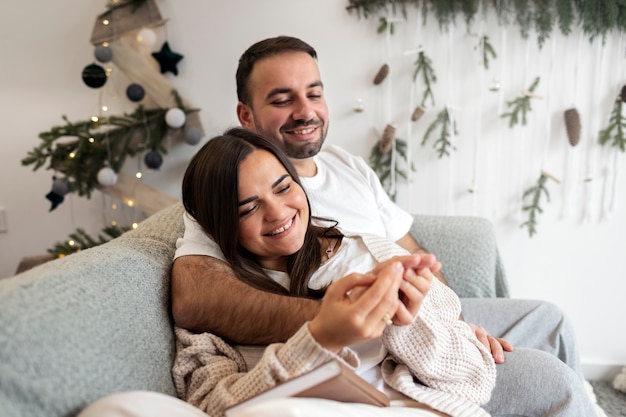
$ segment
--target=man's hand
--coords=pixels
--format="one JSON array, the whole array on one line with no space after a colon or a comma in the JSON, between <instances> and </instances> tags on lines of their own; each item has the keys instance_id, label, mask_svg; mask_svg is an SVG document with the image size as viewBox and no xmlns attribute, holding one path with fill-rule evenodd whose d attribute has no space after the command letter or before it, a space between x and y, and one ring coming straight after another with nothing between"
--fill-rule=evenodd
<instances>
[{"instance_id":1,"label":"man's hand","mask_svg":"<svg viewBox=\"0 0 626 417\"><path fill-rule=\"evenodd\" d=\"M511 352L515 349L513 347L509 342L504 339L500 338L496 338L488 334L488 332L482 327L471 323L465 322L470 326L474 332L478 340L486 347L490 350L493 356L495 363L499 364L504 362L504 351Z\"/></svg>"}]
</instances>

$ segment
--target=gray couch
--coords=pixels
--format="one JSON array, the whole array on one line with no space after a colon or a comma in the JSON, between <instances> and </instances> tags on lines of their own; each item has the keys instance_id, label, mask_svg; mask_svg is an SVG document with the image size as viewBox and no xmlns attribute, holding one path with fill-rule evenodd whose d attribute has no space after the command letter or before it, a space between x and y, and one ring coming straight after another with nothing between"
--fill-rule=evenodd
<instances>
[{"instance_id":1,"label":"gray couch","mask_svg":"<svg viewBox=\"0 0 626 417\"><path fill-rule=\"evenodd\" d=\"M174 353L173 325L169 307L169 276L176 240L183 232L182 205L177 203L142 222L137 229L107 243L42 265L18 275L0 281L0 417L44 416L48 417L73 416L94 400L111 393L130 390L149 390L176 395L170 374ZM469 217L416 216L412 231L420 243L437 255L444 265L443 273L461 297L482 297L509 296L491 224L484 219Z\"/></svg>"}]
</instances>

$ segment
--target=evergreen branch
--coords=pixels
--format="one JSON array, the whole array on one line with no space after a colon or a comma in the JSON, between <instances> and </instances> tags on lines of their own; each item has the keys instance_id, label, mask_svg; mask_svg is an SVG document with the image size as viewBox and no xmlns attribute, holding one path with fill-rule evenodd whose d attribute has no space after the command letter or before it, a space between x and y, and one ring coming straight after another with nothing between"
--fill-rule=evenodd
<instances>
[{"instance_id":1,"label":"evergreen branch","mask_svg":"<svg viewBox=\"0 0 626 417\"><path fill-rule=\"evenodd\" d=\"M436 82L436 75L433 68L431 59L421 50L418 54L418 56L415 62L415 69L413 75L414 82L420 74L421 74L425 89L422 98L421 105L424 106L428 97L430 97L433 107L435 104L434 96L431 87L432 83Z\"/></svg>"},{"instance_id":2,"label":"evergreen branch","mask_svg":"<svg viewBox=\"0 0 626 417\"><path fill-rule=\"evenodd\" d=\"M81 196L89 197L97 184L97 174L101 168L108 165L117 173L121 170L127 158L149 150L157 150L163 153L168 153L164 143L168 127L165 121L166 109L159 108L146 110L142 106L138 106L133 113L120 116L115 115L95 121L91 120L72 122L65 116L61 116L66 125L54 126L48 131L39 133L41 143L27 154L21 161L23 166L33 165L33 172L47 164L46 169L62 172L65 176L70 192L76 192ZM195 110L181 108L187 113ZM176 99L177 94L173 92Z\"/></svg>"},{"instance_id":3,"label":"evergreen branch","mask_svg":"<svg viewBox=\"0 0 626 417\"><path fill-rule=\"evenodd\" d=\"M130 229L130 227L109 226L101 230L105 235L99 234L96 239L92 237L81 228L77 228L75 232L69 235L69 239L65 241L55 243L53 247L46 251L51 254L56 258L59 258L90 248L103 244L119 236Z\"/></svg>"},{"instance_id":4,"label":"evergreen branch","mask_svg":"<svg viewBox=\"0 0 626 417\"><path fill-rule=\"evenodd\" d=\"M610 118L608 126L599 132L599 143L602 145L607 145L612 140L611 146L613 146L619 149L623 152L626 152L626 118L623 113L623 102L621 98L618 98L615 102Z\"/></svg>"},{"instance_id":5,"label":"evergreen branch","mask_svg":"<svg viewBox=\"0 0 626 417\"><path fill-rule=\"evenodd\" d=\"M457 122L452 120L448 108L446 107L438 114L436 118L427 129L420 145L424 146L436 128L440 125L440 132L439 137L433 144L433 148L437 149L438 157L441 158L445 155L449 156L450 154L449 149L456 150L456 149L450 141L451 131L452 130L456 136L458 133L456 123Z\"/></svg>"},{"instance_id":6,"label":"evergreen branch","mask_svg":"<svg viewBox=\"0 0 626 417\"><path fill-rule=\"evenodd\" d=\"M502 114L501 117L504 118L509 117L509 127L513 127L519 123L525 126L527 123L527 114L532 110L530 101L533 96L532 94L539 83L540 77L536 77L531 86L529 87L528 92L523 93L522 95L513 100L507 102L507 107L512 108L510 112ZM520 119L520 114L521 116L521 122Z\"/></svg>"},{"instance_id":7,"label":"evergreen branch","mask_svg":"<svg viewBox=\"0 0 626 417\"><path fill-rule=\"evenodd\" d=\"M397 194L397 190L391 190L392 184L391 178L392 174L398 175L405 179L408 178L406 166L408 162L407 149L407 142L399 138L395 138L393 144L394 150L386 152L381 152L380 140L373 147L369 159L370 165L379 178L383 187L393 201L395 201ZM392 153L395 149L397 155L394 170L392 173ZM413 164L411 163L410 170L415 171ZM403 167L397 162L404 161Z\"/></svg>"},{"instance_id":8,"label":"evergreen branch","mask_svg":"<svg viewBox=\"0 0 626 417\"><path fill-rule=\"evenodd\" d=\"M485 69L489 69L489 65L490 55L493 59L497 58L496 52L493 46L490 42L487 35L482 36L480 41L480 45L482 52L483 61L483 65Z\"/></svg>"},{"instance_id":9,"label":"evergreen branch","mask_svg":"<svg viewBox=\"0 0 626 417\"><path fill-rule=\"evenodd\" d=\"M528 228L529 236L532 237L537 231L538 215L542 213L543 211L540 206L542 194L549 203L550 197L548 190L545 185L548 176L542 173L539 178L536 185L526 190L523 195L522 200L529 196L533 196L530 205L524 206L522 210L528 212L528 220L524 222L520 225L520 228L526 227Z\"/></svg>"}]
</instances>

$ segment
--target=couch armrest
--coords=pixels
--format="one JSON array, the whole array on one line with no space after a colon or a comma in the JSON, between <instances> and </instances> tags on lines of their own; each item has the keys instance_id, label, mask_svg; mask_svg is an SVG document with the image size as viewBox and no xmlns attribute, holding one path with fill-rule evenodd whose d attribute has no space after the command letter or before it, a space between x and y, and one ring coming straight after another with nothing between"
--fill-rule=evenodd
<instances>
[{"instance_id":1,"label":"couch armrest","mask_svg":"<svg viewBox=\"0 0 626 417\"><path fill-rule=\"evenodd\" d=\"M508 284L497 246L493 224L485 218L466 216L449 216L415 215L410 232L417 242L429 252L434 253L442 264L442 274L460 298L485 297L509 297Z\"/></svg>"}]
</instances>

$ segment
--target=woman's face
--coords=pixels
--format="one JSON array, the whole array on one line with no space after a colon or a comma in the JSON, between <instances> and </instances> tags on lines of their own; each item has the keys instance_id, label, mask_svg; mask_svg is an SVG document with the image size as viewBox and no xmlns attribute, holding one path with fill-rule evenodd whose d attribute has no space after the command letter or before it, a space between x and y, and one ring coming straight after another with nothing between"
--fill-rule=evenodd
<instances>
[{"instance_id":1,"label":"woman's face","mask_svg":"<svg viewBox=\"0 0 626 417\"><path fill-rule=\"evenodd\" d=\"M275 156L268 151L259 149L254 151L244 159L239 168L238 198L239 202L239 242L246 249L257 256L257 260L262 267L269 269L284 270L286 266L286 256L294 253L302 247L309 218L309 211L305 193L301 187L295 182Z\"/></svg>"}]
</instances>

